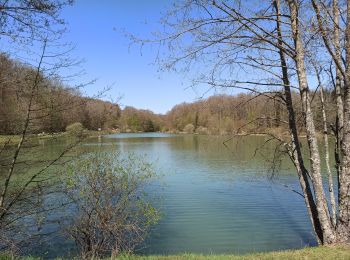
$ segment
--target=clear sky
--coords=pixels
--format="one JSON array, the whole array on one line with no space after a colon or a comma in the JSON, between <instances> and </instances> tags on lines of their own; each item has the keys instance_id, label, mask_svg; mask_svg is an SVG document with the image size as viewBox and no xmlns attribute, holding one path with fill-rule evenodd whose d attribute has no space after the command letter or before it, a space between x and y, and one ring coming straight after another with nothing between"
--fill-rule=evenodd
<instances>
[{"instance_id":1,"label":"clear sky","mask_svg":"<svg viewBox=\"0 0 350 260\"><path fill-rule=\"evenodd\" d=\"M120 102L122 106L128 105L144 109L149 109L157 113L165 113L178 103L194 101L202 94L200 90L195 91L189 87L191 81L183 75L173 72L158 72L158 66L153 64L156 57L156 50L149 47L143 48L142 53L137 45L129 48L130 40L123 36L120 30L124 29L128 32L142 36L146 36L160 28L159 19L171 3L171 0L100 0L76 0L74 5L65 9L61 14L68 23L69 32L65 35L65 40L72 42L76 47L74 52L76 56L86 59L83 65L86 73L84 80L95 78L99 79L94 85L87 88L86 92L91 95L104 87L114 83L113 88L107 93L107 97L117 98L123 96Z\"/></svg>"}]
</instances>

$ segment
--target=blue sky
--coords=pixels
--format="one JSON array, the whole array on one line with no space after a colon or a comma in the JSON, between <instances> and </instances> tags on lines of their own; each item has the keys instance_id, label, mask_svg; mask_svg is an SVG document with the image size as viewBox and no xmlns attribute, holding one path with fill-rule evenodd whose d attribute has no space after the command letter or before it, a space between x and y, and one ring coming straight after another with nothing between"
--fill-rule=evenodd
<instances>
[{"instance_id":1,"label":"blue sky","mask_svg":"<svg viewBox=\"0 0 350 260\"><path fill-rule=\"evenodd\" d=\"M153 31L160 29L159 19L172 2L161 0L130 0L126 1L118 0L106 0L102 1L90 0L76 0L74 5L65 9L61 14L68 23L69 32L65 35L65 39L75 45L74 55L86 60L82 66L86 73L83 77L74 80L81 81L97 78L98 80L95 84L86 88L86 94L92 95L106 86L114 84L111 90L106 94L106 98L111 98L115 100L120 96L124 97L120 101L121 106L128 105L144 109L149 109L157 113L165 113L178 103L194 101L202 94L200 90L195 91L189 88L191 81L183 75L173 72L158 72L158 66L153 64L156 57L156 51L154 47L144 47L141 53L139 46L129 47L130 40L123 36L121 30L125 30L131 33L146 37Z\"/></svg>"}]
</instances>

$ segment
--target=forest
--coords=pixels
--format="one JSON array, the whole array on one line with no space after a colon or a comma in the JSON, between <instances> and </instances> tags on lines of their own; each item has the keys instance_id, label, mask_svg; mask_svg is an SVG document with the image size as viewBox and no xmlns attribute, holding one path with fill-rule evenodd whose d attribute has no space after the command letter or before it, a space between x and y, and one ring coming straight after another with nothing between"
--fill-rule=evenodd
<instances>
[{"instance_id":1,"label":"forest","mask_svg":"<svg viewBox=\"0 0 350 260\"><path fill-rule=\"evenodd\" d=\"M34 134L41 133L56 133L65 131L66 127L77 122L81 123L86 130L99 130L126 132L155 132L159 131L177 133L181 132L190 133L221 135L244 133L262 133L267 130L278 129L283 133L288 131L288 114L286 108L276 96L271 102L271 98L260 94L248 93L240 93L236 95L217 95L200 99L191 103L184 103L176 105L164 115L156 114L149 110L145 110L127 106L123 109L116 103L100 99L84 96L78 89L64 85L59 79L46 79L41 83L34 101L32 117L33 122L29 131ZM35 74L35 69L12 59L3 53L0 57L1 78L0 85L0 115L1 121L0 134L19 134L23 126L25 111L30 89L29 81ZM336 115L332 105L335 97L334 91L329 86L325 92L325 100L327 112L331 120ZM320 90L316 88L313 94L312 104L315 108L320 106ZM319 111L315 116L315 122L317 130L322 131L322 115ZM295 102L297 115L301 119L301 106L300 102ZM298 101L298 93L294 93L294 100Z\"/></svg>"},{"instance_id":2,"label":"forest","mask_svg":"<svg viewBox=\"0 0 350 260\"><path fill-rule=\"evenodd\" d=\"M85 128L93 130L97 130L100 128L113 128L117 127L117 121L120 116L120 109L118 105L110 102L104 101L94 98L83 97L77 88L73 88L63 85L59 79L46 79L41 79L41 83L37 89L37 93L33 101L32 116L32 121L30 129L30 133L54 133L64 131L67 126L73 123L78 122L82 123ZM3 54L0 57L1 76L0 91L0 116L1 120L0 129L0 134L18 134L22 131L26 108L30 94L30 82L34 78L36 73L35 68L26 65L14 60Z\"/></svg>"}]
</instances>

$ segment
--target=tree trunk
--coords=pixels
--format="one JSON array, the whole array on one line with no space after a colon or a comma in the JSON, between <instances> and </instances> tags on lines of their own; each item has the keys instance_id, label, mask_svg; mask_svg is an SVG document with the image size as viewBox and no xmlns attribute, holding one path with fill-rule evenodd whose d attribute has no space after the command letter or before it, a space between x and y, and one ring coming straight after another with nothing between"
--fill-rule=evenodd
<instances>
[{"instance_id":1,"label":"tree trunk","mask_svg":"<svg viewBox=\"0 0 350 260\"><path fill-rule=\"evenodd\" d=\"M318 217L315 203L309 181L308 176L309 174L305 166L301 150L297 128L297 126L291 91L287 65L285 57L283 50L283 46L282 35L280 24L280 0L275 0L273 3L276 11L277 21L276 19L278 38L279 52L282 72L282 76L284 87L285 100L288 113L288 120L289 128L291 132L292 146L290 153L290 157L291 157L296 168L299 180L304 196L305 202L312 226L319 244L321 244L323 240L323 235Z\"/></svg>"},{"instance_id":2,"label":"tree trunk","mask_svg":"<svg viewBox=\"0 0 350 260\"><path fill-rule=\"evenodd\" d=\"M338 242L350 242L350 82L350 23L350 0L347 0L347 21L345 35L346 47L345 45L346 55L346 67L344 83L344 122L342 147L342 153L343 157L341 170L339 176L339 215L337 229Z\"/></svg>"},{"instance_id":3,"label":"tree trunk","mask_svg":"<svg viewBox=\"0 0 350 260\"><path fill-rule=\"evenodd\" d=\"M324 192L321 174L320 158L314 123L313 114L311 107L310 94L307 80L306 71L304 60L304 49L299 29L298 18L298 3L294 0L288 0L289 10L290 8L291 23L295 48L295 61L300 93L302 102L302 110L304 117L308 144L309 148L311 173L311 180L313 187L315 198L317 213L323 235L323 244L330 244L335 242L336 240L335 234L330 220L328 207L326 197ZM350 146L349 151L350 153ZM349 165L350 167L350 160Z\"/></svg>"},{"instance_id":4,"label":"tree trunk","mask_svg":"<svg viewBox=\"0 0 350 260\"><path fill-rule=\"evenodd\" d=\"M343 131L343 121L344 123L343 114L343 104L341 87L342 75L340 68L336 65L336 78L335 83L336 103L337 107L336 124L336 131L335 135L336 137L335 156L336 162L337 176L339 176L341 169L341 147ZM338 61L338 63L342 63L339 28L339 18L340 14L339 11L338 0L333 0L333 16L334 26L333 43L335 51L335 56Z\"/></svg>"},{"instance_id":5,"label":"tree trunk","mask_svg":"<svg viewBox=\"0 0 350 260\"><path fill-rule=\"evenodd\" d=\"M329 149L328 134L327 121L327 117L325 107L323 88L323 87L324 86L320 85L320 92L321 105L323 121L323 132L324 140L325 156L325 160L327 169L328 177L328 182L330 198L331 210L332 215L331 218L333 226L334 228L336 225L336 204L334 192L333 178L329 160ZM320 84L321 84L319 77L319 75L317 72L318 79Z\"/></svg>"}]
</instances>

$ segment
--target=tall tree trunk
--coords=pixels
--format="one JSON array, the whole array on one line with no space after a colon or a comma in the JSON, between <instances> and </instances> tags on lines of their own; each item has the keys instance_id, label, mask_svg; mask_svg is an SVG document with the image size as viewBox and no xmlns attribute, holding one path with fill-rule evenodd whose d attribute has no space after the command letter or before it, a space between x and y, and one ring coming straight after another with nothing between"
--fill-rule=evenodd
<instances>
[{"instance_id":1,"label":"tall tree trunk","mask_svg":"<svg viewBox=\"0 0 350 260\"><path fill-rule=\"evenodd\" d=\"M336 240L335 234L330 220L328 207L321 176L320 158L314 123L313 114L311 107L310 94L307 80L306 71L304 60L304 49L299 29L298 16L298 2L294 0L288 0L289 9L290 9L291 24L295 48L295 61L300 93L302 102L302 111L304 115L305 124L310 156L311 177L315 198L317 213L323 235L323 244L327 244L334 243ZM350 153L350 146L349 151ZM349 165L350 167L350 160Z\"/></svg>"},{"instance_id":2,"label":"tall tree trunk","mask_svg":"<svg viewBox=\"0 0 350 260\"><path fill-rule=\"evenodd\" d=\"M342 159L342 165L339 177L339 215L337 229L338 240L341 242L350 242L350 0L347 0L347 19L345 35L345 39L346 43L345 47L346 53L346 67L344 83L344 126L343 130L342 151L343 158Z\"/></svg>"},{"instance_id":3,"label":"tall tree trunk","mask_svg":"<svg viewBox=\"0 0 350 260\"><path fill-rule=\"evenodd\" d=\"M336 78L335 83L336 103L337 107L336 122L336 128L335 126L336 131L335 136L336 136L335 155L337 174L338 178L341 171L341 147L343 132L343 121L344 123L343 114L343 104L341 86L342 79L342 75L339 67L336 65ZM335 56L338 61L338 63L342 63L340 40L339 15L340 16L338 0L333 0L333 4L332 9L334 26L333 43L335 51ZM339 187L339 182L338 184L338 189Z\"/></svg>"},{"instance_id":4,"label":"tall tree trunk","mask_svg":"<svg viewBox=\"0 0 350 260\"><path fill-rule=\"evenodd\" d=\"M328 182L330 198L331 210L331 214L332 212L331 218L333 226L334 228L336 225L336 204L334 192L333 178L329 160L329 148L328 135L327 118L325 106L324 96L323 85L322 87L320 80L318 72L317 75L320 86L320 94L321 104L323 123L324 149L325 147L325 161L327 169L328 177Z\"/></svg>"},{"instance_id":5,"label":"tall tree trunk","mask_svg":"<svg viewBox=\"0 0 350 260\"><path fill-rule=\"evenodd\" d=\"M278 37L279 52L282 72L282 76L284 87L285 100L288 113L288 121L290 132L291 130L292 147L290 155L296 168L300 184L304 195L304 199L313 229L317 238L319 244L323 243L323 235L320 224L317 214L316 205L312 193L308 177L309 174L305 166L301 150L298 133L296 120L291 91L287 65L284 52L283 51L283 41L280 23L280 0L274 0L273 2L276 12L277 19L276 22Z\"/></svg>"}]
</instances>

